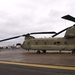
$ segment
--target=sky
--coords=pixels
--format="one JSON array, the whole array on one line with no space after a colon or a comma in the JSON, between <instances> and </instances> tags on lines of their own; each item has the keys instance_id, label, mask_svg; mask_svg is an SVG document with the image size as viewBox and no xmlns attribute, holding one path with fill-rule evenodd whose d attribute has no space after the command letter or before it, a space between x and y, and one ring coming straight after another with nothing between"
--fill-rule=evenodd
<instances>
[{"instance_id":1,"label":"sky","mask_svg":"<svg viewBox=\"0 0 75 75\"><path fill-rule=\"evenodd\" d=\"M43 32L48 31L53 31L58 32L63 29L67 27L71 26L75 23L61 19L62 16L69 14L73 16L75 16L75 0L0 0L0 39L3 39L19 35L26 34L32 32L38 32L43 31L41 32L45 31ZM2 42L1 41L0 46L8 45L12 45L18 43L22 43L24 41L24 37L22 37L20 38L8 41ZM47 37L47 36L51 37L51 35L34 35L32 36L39 37ZM63 36L62 34L61 36Z\"/></svg>"}]
</instances>

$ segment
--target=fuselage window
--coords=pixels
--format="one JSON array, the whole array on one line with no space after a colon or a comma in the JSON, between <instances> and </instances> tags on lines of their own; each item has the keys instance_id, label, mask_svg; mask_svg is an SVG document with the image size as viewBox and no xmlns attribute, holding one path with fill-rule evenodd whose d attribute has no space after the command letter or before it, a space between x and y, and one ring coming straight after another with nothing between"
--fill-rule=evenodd
<instances>
[{"instance_id":1,"label":"fuselage window","mask_svg":"<svg viewBox=\"0 0 75 75\"><path fill-rule=\"evenodd\" d=\"M56 44L56 42L53 43Z\"/></svg>"},{"instance_id":2,"label":"fuselage window","mask_svg":"<svg viewBox=\"0 0 75 75\"><path fill-rule=\"evenodd\" d=\"M56 45L57 44L58 45L61 43L58 41L53 43Z\"/></svg>"},{"instance_id":3,"label":"fuselage window","mask_svg":"<svg viewBox=\"0 0 75 75\"><path fill-rule=\"evenodd\" d=\"M37 45L38 43L39 42L34 43Z\"/></svg>"},{"instance_id":4,"label":"fuselage window","mask_svg":"<svg viewBox=\"0 0 75 75\"><path fill-rule=\"evenodd\" d=\"M45 46L47 43L48 42L44 42Z\"/></svg>"},{"instance_id":5,"label":"fuselage window","mask_svg":"<svg viewBox=\"0 0 75 75\"><path fill-rule=\"evenodd\" d=\"M57 44L60 44L59 40L58 42L57 40Z\"/></svg>"}]
</instances>

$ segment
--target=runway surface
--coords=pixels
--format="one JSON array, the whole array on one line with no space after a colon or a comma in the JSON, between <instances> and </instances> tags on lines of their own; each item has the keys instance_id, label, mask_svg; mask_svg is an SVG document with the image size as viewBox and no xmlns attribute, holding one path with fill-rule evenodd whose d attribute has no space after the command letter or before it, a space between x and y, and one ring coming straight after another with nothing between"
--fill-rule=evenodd
<instances>
[{"instance_id":1,"label":"runway surface","mask_svg":"<svg viewBox=\"0 0 75 75\"><path fill-rule=\"evenodd\" d=\"M0 52L0 60L5 61L13 61L18 62L31 63L40 64L53 65L57 65L62 66L60 65L65 66L75 66L75 54L71 54L70 52L63 53L62 51L62 53L56 52L58 53L50 52L45 53L47 54L40 53L42 54L38 54L34 51L28 51L30 52L20 49L22 50L5 50Z\"/></svg>"},{"instance_id":2,"label":"runway surface","mask_svg":"<svg viewBox=\"0 0 75 75\"><path fill-rule=\"evenodd\" d=\"M45 67L38 67L36 66L34 67L34 66L26 66L26 65L21 65L20 63L19 64L18 63L16 64L11 62L10 63L3 63L4 64L0 63L0 75L75 75L75 70L64 70L64 69L45 68ZM18 65L17 64L18 64ZM20 65L19 64L20 64Z\"/></svg>"},{"instance_id":3,"label":"runway surface","mask_svg":"<svg viewBox=\"0 0 75 75\"><path fill-rule=\"evenodd\" d=\"M34 51L30 51L30 52L20 49L21 50L15 49L16 50L9 49L11 50L2 50L0 53L0 75L75 75L75 54L71 54L71 52L61 52L63 53L55 52L47 52L46 54L40 53L42 54L38 54Z\"/></svg>"}]
</instances>

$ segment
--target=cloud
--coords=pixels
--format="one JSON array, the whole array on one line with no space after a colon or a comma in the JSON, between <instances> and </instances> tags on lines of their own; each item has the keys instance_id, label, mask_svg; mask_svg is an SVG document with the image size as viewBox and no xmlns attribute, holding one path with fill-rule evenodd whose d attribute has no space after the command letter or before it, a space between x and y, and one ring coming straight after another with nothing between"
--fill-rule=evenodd
<instances>
[{"instance_id":1,"label":"cloud","mask_svg":"<svg viewBox=\"0 0 75 75\"><path fill-rule=\"evenodd\" d=\"M0 2L0 8L1 6L0 11L0 39L6 38L9 37L18 35L23 34L30 33L28 32L44 31L57 31L57 32L65 28L66 27L71 26L71 23L67 21L66 23L65 21L61 19L61 17L67 14L71 14L71 15L75 16L75 12L74 14L75 10L74 11L75 7L75 0L65 0L67 1L63 0L3 0L1 1ZM13 40L12 42L10 41L11 44L19 42L22 42L23 40L23 38L20 39L22 40L16 39L15 41ZM8 45L9 44L9 40L6 44ZM5 42L2 43L5 45Z\"/></svg>"}]
</instances>

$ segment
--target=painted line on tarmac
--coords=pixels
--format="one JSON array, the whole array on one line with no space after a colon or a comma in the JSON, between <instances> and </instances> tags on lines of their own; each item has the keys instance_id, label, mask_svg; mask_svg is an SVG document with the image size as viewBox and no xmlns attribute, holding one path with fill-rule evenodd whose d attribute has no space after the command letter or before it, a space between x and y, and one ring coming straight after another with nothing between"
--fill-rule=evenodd
<instances>
[{"instance_id":1,"label":"painted line on tarmac","mask_svg":"<svg viewBox=\"0 0 75 75\"><path fill-rule=\"evenodd\" d=\"M44 68L48 68L52 69L50 68L54 69L58 69L69 70L75 70L75 67L70 67L62 66L58 66L46 65L34 64L21 63L17 62L10 62L4 61L0 61L0 63L5 64L18 65L26 66L37 67Z\"/></svg>"}]
</instances>

